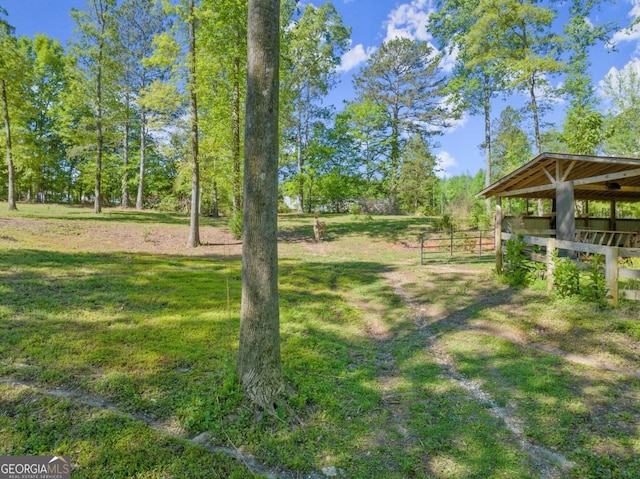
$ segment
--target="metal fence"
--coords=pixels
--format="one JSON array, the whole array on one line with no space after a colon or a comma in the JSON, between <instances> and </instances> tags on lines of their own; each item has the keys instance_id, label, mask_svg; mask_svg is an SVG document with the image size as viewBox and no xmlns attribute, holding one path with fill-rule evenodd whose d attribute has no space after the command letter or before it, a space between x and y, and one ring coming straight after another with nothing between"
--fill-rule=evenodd
<instances>
[{"instance_id":1,"label":"metal fence","mask_svg":"<svg viewBox=\"0 0 640 479\"><path fill-rule=\"evenodd\" d=\"M440 263L454 263L495 261L495 239L494 230L470 230L427 232L420 234L421 264Z\"/></svg>"}]
</instances>

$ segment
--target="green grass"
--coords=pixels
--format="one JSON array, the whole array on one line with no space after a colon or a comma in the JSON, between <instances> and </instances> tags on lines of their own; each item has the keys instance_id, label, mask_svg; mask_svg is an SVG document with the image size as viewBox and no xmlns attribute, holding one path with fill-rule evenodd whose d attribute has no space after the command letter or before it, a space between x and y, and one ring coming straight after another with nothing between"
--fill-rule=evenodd
<instances>
[{"instance_id":1,"label":"green grass","mask_svg":"<svg viewBox=\"0 0 640 479\"><path fill-rule=\"evenodd\" d=\"M621 345L638 344L638 328L631 311L613 312L548 299L542 292L503 290L486 266L473 276L461 269L441 272L418 266L419 250L400 244L413 241L429 219L402 217L375 217L370 221L355 221L347 217L327 216L328 241L317 245L312 242L311 217L281 217L280 271L281 343L288 409L278 411L279 418L257 413L242 395L235 373L241 288L239 259L233 256L148 254L109 250L93 252L71 250L63 243L47 244L38 226L45 222L54 233L76 225L74 215L145 231L156 212L110 211L97 218L87 209L21 205L19 213L0 213L5 224L16 218L29 222L14 241L0 242L0 376L54 390L60 388L105 401L118 410L109 410L67 398L47 396L39 390L0 385L0 455L58 454L72 456L77 477L253 477L244 465L171 434L151 428L147 423L169 424L189 438L208 430L212 444L251 452L262 464L301 475L333 465L351 478L487 478L540 477L540 472L499 418L443 374L437 358L426 346L424 332L389 284L389 273L406 278L405 289L421 304L437 312L431 328L462 374L477 381L501 405L512 405L531 442L558 451L577 464L574 477L633 477L639 475L638 380L574 365L563 359L472 330L476 321L514 327L534 341L570 350L571 337L579 337L585 346L574 351L588 354L602 345L624 365L635 358L632 353L623 358ZM158 214L157 221L178 228L185 217ZM502 301L486 303L498 290ZM85 235L82 225L73 231Z\"/></svg>"}]
</instances>

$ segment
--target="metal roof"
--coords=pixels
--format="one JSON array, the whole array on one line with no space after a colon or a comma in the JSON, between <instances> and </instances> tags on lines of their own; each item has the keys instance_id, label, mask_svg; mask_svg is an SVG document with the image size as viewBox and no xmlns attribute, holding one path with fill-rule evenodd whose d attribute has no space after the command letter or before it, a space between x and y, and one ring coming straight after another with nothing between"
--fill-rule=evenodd
<instances>
[{"instance_id":1,"label":"metal roof","mask_svg":"<svg viewBox=\"0 0 640 479\"><path fill-rule=\"evenodd\" d=\"M526 164L478 193L477 196L492 197L541 198L554 198L556 193L556 183L560 181L572 181L574 185L574 194L576 200L590 200L635 202L640 201L640 158L575 155L552 153L542 153Z\"/></svg>"}]
</instances>

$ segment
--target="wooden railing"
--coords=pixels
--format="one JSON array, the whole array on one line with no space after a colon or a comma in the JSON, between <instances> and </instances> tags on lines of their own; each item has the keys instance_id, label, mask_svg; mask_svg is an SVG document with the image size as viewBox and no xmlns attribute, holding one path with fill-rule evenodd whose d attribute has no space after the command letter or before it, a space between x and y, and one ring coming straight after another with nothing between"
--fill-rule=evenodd
<instances>
[{"instance_id":1,"label":"wooden railing","mask_svg":"<svg viewBox=\"0 0 640 479\"><path fill-rule=\"evenodd\" d=\"M553 251L562 250L569 253L569 256L579 256L574 253L597 254L602 255L605 259L605 282L608 293L607 298L611 304L616 305L621 294L627 299L640 300L640 291L626 289L621 292L619 291L619 278L640 279L640 270L620 267L620 258L640 257L640 248L631 248L562 240L551 237L543 237L500 232L496 231L501 246L503 241L511 239L515 240L519 238L527 244L544 247L544 254L533 255L532 259L537 261L541 260L546 263L548 286L550 290L553 285ZM499 272L502 268L502 248L497 248L496 261L496 267Z\"/></svg>"}]
</instances>

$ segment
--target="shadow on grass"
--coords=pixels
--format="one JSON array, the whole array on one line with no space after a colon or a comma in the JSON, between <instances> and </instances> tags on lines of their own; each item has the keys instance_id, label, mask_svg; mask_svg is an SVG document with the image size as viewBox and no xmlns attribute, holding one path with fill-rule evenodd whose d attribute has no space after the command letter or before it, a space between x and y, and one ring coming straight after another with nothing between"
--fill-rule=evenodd
<instances>
[{"instance_id":1,"label":"shadow on grass","mask_svg":"<svg viewBox=\"0 0 640 479\"><path fill-rule=\"evenodd\" d=\"M570 477L640 477L640 402L636 400L640 385L638 378L585 368L568 362L561 357L523 346L504 337L480 334L470 322L482 317L486 322L496 308L506 307L504 315L509 319L528 322L528 314L535 314L537 303L542 308L548 307L547 296L527 290L496 290L496 284L490 280L483 286L458 273L440 273L440 280L431 288L420 285L410 286L415 304L427 304L431 296L436 293L449 298L447 312L429 323L429 328L455 364L458 372L478 384L500 404L515 411L530 442L558 452L577 464ZM579 341L585 351L598 351L605 340L598 330L586 331L585 322L597 320L588 316L586 306L575 307L582 326L573 324L563 331L564 341ZM420 375L415 367L412 374ZM633 355L620 355L634 359Z\"/></svg>"},{"instance_id":2,"label":"shadow on grass","mask_svg":"<svg viewBox=\"0 0 640 479\"><path fill-rule=\"evenodd\" d=\"M282 369L289 386L288 400L298 421L281 421L268 416L260 418L245 404L235 375L241 283L239 261L179 256L80 254L31 251L2 251L0 269L6 272L0 287L0 370L2 375L58 387L78 389L118 403L123 410L171 422L193 434L208 430L219 444L242 447L255 453L262 462L301 473L334 465L353 478L395 478L436 476L451 473L456 477L536 477L540 473L521 455L516 443L502 425L440 375L440 369L414 330L413 321L382 275L393 271L379 262L311 263L289 260L280 263ZM116 477L159 473L180 460L183 449L173 439L160 437L143 426L102 412L81 411L73 416L72 425L45 434L39 425L25 418L43 416L44 426L68 425L69 403L52 401L46 409L40 402L12 401L0 398L1 408L12 413L0 418L0 434L7 439L6 449L32 455L49 451L77 456L81 477L99 477L106 464ZM466 285L463 274L432 295L456 295L462 281L467 298L454 304L466 308L489 290L491 285ZM121 446L134 447L136 460L125 459L103 447L93 451L98 436L119 451ZM379 341L369 331L374 321L382 321L391 336ZM152 443L159 443L170 459L162 459ZM228 464L211 473L226 478ZM368 308L377 314L374 320L366 315ZM61 416L47 416L59 407ZM347 298L358 297L357 304Z\"/></svg>"}]
</instances>

